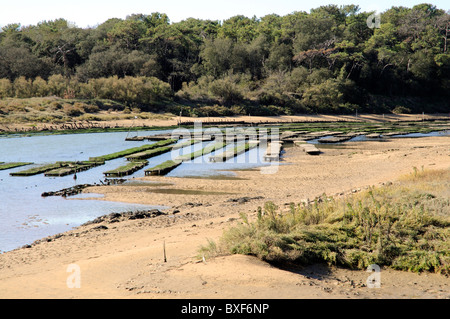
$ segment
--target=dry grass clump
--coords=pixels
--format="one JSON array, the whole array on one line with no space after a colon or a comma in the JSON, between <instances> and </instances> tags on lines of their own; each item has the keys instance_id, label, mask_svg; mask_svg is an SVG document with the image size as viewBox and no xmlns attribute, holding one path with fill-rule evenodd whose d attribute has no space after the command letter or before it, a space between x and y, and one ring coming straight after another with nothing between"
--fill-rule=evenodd
<instances>
[{"instance_id":1,"label":"dry grass clump","mask_svg":"<svg viewBox=\"0 0 450 319\"><path fill-rule=\"evenodd\" d=\"M449 198L450 180L450 170L433 171L415 170L412 174L391 185L371 189L344 199L336 199L324 196L318 198L311 204L291 204L289 211L282 211L273 202L267 202L263 208L258 208L258 215L251 222L246 215L242 215L242 222L238 225L226 230L218 243L209 241L208 245L200 249L201 256L213 256L221 254L240 254L253 255L263 260L276 264L293 263L303 265L321 262L359 269L364 269L373 264L390 267L394 269L417 272L429 271L449 275L450 271L450 202Z\"/></svg>"},{"instance_id":2,"label":"dry grass clump","mask_svg":"<svg viewBox=\"0 0 450 319\"><path fill-rule=\"evenodd\" d=\"M27 123L62 123L70 121L109 121L137 119L149 120L163 120L172 119L173 115L167 113L163 114L148 112L143 112L137 108L130 109L121 103L109 100L101 99L82 100L78 99L65 99L54 96L50 97L14 98L6 98L0 99L0 123L8 124Z\"/></svg>"},{"instance_id":3,"label":"dry grass clump","mask_svg":"<svg viewBox=\"0 0 450 319\"><path fill-rule=\"evenodd\" d=\"M22 99L14 98L8 98L0 100L0 118L3 123L23 123L30 122L34 123L47 122L54 122L67 121L73 118L79 117L85 114L96 113L100 111L100 108L94 103L86 102L82 102L74 100L66 100L55 97L48 97L38 98L26 98Z\"/></svg>"}]
</instances>

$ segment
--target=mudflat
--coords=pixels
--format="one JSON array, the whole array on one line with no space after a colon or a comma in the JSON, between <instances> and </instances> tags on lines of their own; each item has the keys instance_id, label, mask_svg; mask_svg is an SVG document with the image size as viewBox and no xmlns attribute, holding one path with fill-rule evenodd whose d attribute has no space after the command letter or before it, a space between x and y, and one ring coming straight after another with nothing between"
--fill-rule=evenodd
<instances>
[{"instance_id":1,"label":"mudflat","mask_svg":"<svg viewBox=\"0 0 450 319\"><path fill-rule=\"evenodd\" d=\"M414 167L428 169L450 169L450 136L418 138L396 138L379 141L353 142L331 147L323 147L320 156L309 156L298 147L288 147L274 174L267 174L261 169L235 171L236 178L211 179L191 178L146 177L132 185L103 186L87 188L84 192L105 194L104 200L168 206L167 214L148 219L125 220L117 222L105 221L80 227L69 232L48 238L30 246L0 255L0 298L7 298L256 298L283 299L314 298L450 298L450 279L446 276L428 273L418 274L381 269L381 289L369 289L366 284L368 272L317 265L287 270L279 269L250 256L236 255L205 259L198 255L198 248L211 240L218 240L224 230L240 222L240 212L255 216L258 207L270 200L282 208L292 202L297 203L325 194L332 196L346 196L369 187L395 181L403 175L411 173ZM79 268L79 288L68 288L68 281L71 277L68 267L74 264Z\"/></svg>"}]
</instances>

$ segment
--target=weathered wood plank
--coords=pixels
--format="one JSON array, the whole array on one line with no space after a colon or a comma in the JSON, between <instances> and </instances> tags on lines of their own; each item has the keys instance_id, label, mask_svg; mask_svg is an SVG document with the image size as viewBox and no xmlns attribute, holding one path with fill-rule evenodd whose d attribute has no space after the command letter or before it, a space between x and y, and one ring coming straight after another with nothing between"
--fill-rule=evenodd
<instances>
[{"instance_id":1,"label":"weathered wood plank","mask_svg":"<svg viewBox=\"0 0 450 319\"><path fill-rule=\"evenodd\" d=\"M121 177L133 174L135 172L143 168L147 165L148 165L148 161L134 161L123 166L119 167L116 169L105 172L103 174L108 177Z\"/></svg>"},{"instance_id":2,"label":"weathered wood plank","mask_svg":"<svg viewBox=\"0 0 450 319\"><path fill-rule=\"evenodd\" d=\"M170 160L163 163L145 171L145 175L148 176L153 175L157 175L162 176L160 175L165 175L182 164L182 162L180 161L174 161Z\"/></svg>"}]
</instances>

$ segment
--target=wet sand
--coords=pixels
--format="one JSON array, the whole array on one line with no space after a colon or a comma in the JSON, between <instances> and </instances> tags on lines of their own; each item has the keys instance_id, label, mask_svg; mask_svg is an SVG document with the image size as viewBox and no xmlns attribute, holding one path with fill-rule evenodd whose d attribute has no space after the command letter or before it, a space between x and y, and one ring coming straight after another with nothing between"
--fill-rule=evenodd
<instances>
[{"instance_id":1,"label":"wet sand","mask_svg":"<svg viewBox=\"0 0 450 319\"><path fill-rule=\"evenodd\" d=\"M373 186L392 181L413 171L413 167L429 169L450 169L450 137L388 139L384 141L351 142L339 147L324 147L320 156L309 156L297 147L287 148L282 163L275 174L262 174L260 169L236 171L236 179L215 179L147 177L142 181L157 183L153 185L142 184L87 188L84 192L101 193L109 200L155 205L169 206L168 215L149 219L87 225L41 242L35 245L0 255L0 298L245 298L291 299L306 298L450 298L450 278L434 274L416 274L383 269L381 273L382 289L369 289L365 284L369 273L319 265L293 270L281 270L248 256L224 256L204 261L198 258L198 248L210 239L217 241L225 229L239 222L239 213L255 214L257 207L270 200L282 207L324 194L342 196ZM77 264L81 272L81 289L67 288L67 266ZM167 259L164 263L163 250L165 245Z\"/></svg>"}]
</instances>

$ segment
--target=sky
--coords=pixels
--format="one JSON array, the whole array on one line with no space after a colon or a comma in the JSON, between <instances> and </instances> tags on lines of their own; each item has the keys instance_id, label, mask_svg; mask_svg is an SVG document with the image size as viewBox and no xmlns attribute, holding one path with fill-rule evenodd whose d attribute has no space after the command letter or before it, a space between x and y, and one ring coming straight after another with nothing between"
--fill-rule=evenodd
<instances>
[{"instance_id":1,"label":"sky","mask_svg":"<svg viewBox=\"0 0 450 319\"><path fill-rule=\"evenodd\" d=\"M74 0L70 1L58 0L22 0L18 1L8 1L0 6L0 27L13 23L19 23L23 26L34 25L40 22L63 18L81 28L94 27L111 18L119 18L124 19L129 15L135 13L149 14L155 12L166 13L171 22L178 22L190 18L217 20L222 21L236 15L243 15L249 17L255 16L259 18L274 13L282 16L297 11L309 11L322 5L334 4L338 5L355 4L359 5L362 11L372 11L383 12L394 5L409 7L422 3L431 3L441 9L450 10L450 0L424 0L420 1L410 0L361 0L357 1L347 0L312 0L308 1L300 0L180 0Z\"/></svg>"}]
</instances>

